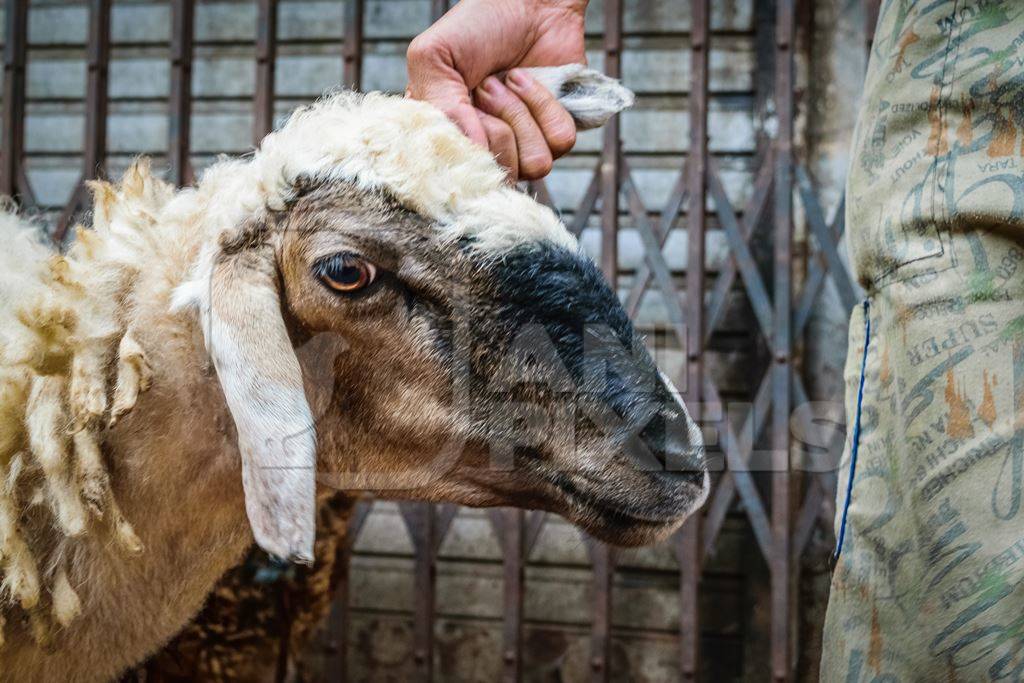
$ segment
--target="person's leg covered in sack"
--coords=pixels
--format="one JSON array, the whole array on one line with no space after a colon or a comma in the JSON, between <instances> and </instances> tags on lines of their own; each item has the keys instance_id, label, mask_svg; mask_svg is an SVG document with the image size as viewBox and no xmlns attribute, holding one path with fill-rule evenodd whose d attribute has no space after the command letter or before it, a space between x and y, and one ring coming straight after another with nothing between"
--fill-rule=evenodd
<instances>
[{"instance_id":1,"label":"person's leg covered in sack","mask_svg":"<svg viewBox=\"0 0 1024 683\"><path fill-rule=\"evenodd\" d=\"M860 433L843 543L833 578L826 625L821 677L823 681L948 681L1024 680L1024 265L1024 2L969 0L883 2L854 146L847 198L848 237L855 270L870 303L853 311L846 376L850 433L839 476L836 531L842 531L855 421L859 413ZM857 400L863 370L863 400Z\"/></svg>"}]
</instances>

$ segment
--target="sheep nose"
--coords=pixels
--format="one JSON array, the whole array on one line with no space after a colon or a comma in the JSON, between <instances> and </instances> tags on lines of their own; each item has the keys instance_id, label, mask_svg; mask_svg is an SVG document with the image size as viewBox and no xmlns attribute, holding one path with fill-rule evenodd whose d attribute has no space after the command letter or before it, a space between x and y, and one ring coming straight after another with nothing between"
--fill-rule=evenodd
<instances>
[{"instance_id":1,"label":"sheep nose","mask_svg":"<svg viewBox=\"0 0 1024 683\"><path fill-rule=\"evenodd\" d=\"M685 413L673 411L663 411L652 418L638 435L643 445L654 457L660 470L660 474L671 480L678 480L682 483L701 484L704 474L703 449L698 437L691 428L691 423Z\"/></svg>"}]
</instances>

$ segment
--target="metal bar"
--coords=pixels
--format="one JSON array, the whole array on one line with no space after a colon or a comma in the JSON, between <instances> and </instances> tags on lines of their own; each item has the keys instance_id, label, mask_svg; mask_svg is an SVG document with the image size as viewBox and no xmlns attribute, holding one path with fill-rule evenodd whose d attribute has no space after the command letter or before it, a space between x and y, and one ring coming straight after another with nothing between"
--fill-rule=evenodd
<instances>
[{"instance_id":1,"label":"metal bar","mask_svg":"<svg viewBox=\"0 0 1024 683\"><path fill-rule=\"evenodd\" d=\"M339 549L334 570L336 583L332 606L328 621L329 636L325 668L327 680L340 683L348 680L348 647L351 617L349 601L351 582L351 546Z\"/></svg>"},{"instance_id":2,"label":"metal bar","mask_svg":"<svg viewBox=\"0 0 1024 683\"><path fill-rule=\"evenodd\" d=\"M2 110L3 121L2 136L0 140L0 195L15 197L19 194L23 170L25 110L26 106L26 73L27 33L29 4L28 0L5 0L6 21L3 60L3 74L4 80Z\"/></svg>"},{"instance_id":3,"label":"metal bar","mask_svg":"<svg viewBox=\"0 0 1024 683\"><path fill-rule=\"evenodd\" d=\"M729 474L735 482L736 489L744 506L747 517L762 553L766 559L771 558L773 545L772 534L764 504L759 495L747 464L749 453L742 450L740 442L728 421L722 421L721 447L724 452ZM714 381L705 373L703 377L703 392L705 405L723 405L719 391Z\"/></svg>"},{"instance_id":4,"label":"metal bar","mask_svg":"<svg viewBox=\"0 0 1024 683\"><path fill-rule=\"evenodd\" d=\"M616 286L618 267L618 254L617 237L619 204L618 197L620 182L620 117L616 115L606 123L604 131L601 168L602 232L600 265L614 290ZM621 73L622 15L622 0L606 0L605 5L603 49L605 73L614 78L619 78Z\"/></svg>"},{"instance_id":5,"label":"metal bar","mask_svg":"<svg viewBox=\"0 0 1024 683\"><path fill-rule=\"evenodd\" d=\"M833 233L826 222L823 211L815 193L809 176L802 164L795 164L795 171L798 190L807 220L818 242L818 249L825 257L833 281L837 288L843 305L849 310L855 306L859 299L854 287L853 279L839 254Z\"/></svg>"},{"instance_id":6,"label":"metal bar","mask_svg":"<svg viewBox=\"0 0 1024 683\"><path fill-rule=\"evenodd\" d=\"M682 344L686 344L687 334L686 320L687 312L683 310L682 297L674 283L670 270L661 251L661 244L650 225L645 208L632 179L627 162L623 158L621 168L623 189L627 196L629 207L636 229L644 245L645 261L654 274L665 303L670 325Z\"/></svg>"},{"instance_id":7,"label":"metal bar","mask_svg":"<svg viewBox=\"0 0 1024 683\"><path fill-rule=\"evenodd\" d=\"M83 150L83 180L95 179L104 173L107 147L108 77L110 50L110 18L111 0L90 0L90 13L89 38L87 49L87 63L88 67L87 80L85 136Z\"/></svg>"},{"instance_id":8,"label":"metal bar","mask_svg":"<svg viewBox=\"0 0 1024 683\"><path fill-rule=\"evenodd\" d=\"M585 540L592 565L592 613L591 636L591 680L595 683L607 683L610 679L612 592L615 562L614 552L610 546L587 536Z\"/></svg>"},{"instance_id":9,"label":"metal bar","mask_svg":"<svg viewBox=\"0 0 1024 683\"><path fill-rule=\"evenodd\" d=\"M339 549L333 570L336 574L332 577L336 586L328 622L328 642L325 665L326 679L333 682L342 683L348 679L348 637L350 629L351 613L349 606L350 582L350 567L353 548L372 508L372 501L364 501L357 504L347 526L344 539Z\"/></svg>"},{"instance_id":10,"label":"metal bar","mask_svg":"<svg viewBox=\"0 0 1024 683\"><path fill-rule=\"evenodd\" d=\"M659 243L659 249L663 249L671 231L679 218L679 212L687 197L686 189L689 176L687 163L685 160L666 205L662 211L658 222L655 226L655 230ZM638 267L634 282L625 300L624 307L630 317L634 317L638 311L649 285L652 274L650 267L645 261Z\"/></svg>"},{"instance_id":11,"label":"metal bar","mask_svg":"<svg viewBox=\"0 0 1024 683\"><path fill-rule=\"evenodd\" d=\"M54 242L58 245L62 244L69 228L76 214L86 202L87 197L86 186L80 178L73 190L69 200L63 208L57 220L54 232L52 237Z\"/></svg>"},{"instance_id":12,"label":"metal bar","mask_svg":"<svg viewBox=\"0 0 1024 683\"><path fill-rule=\"evenodd\" d=\"M744 237L720 179L717 167L713 160L709 160L708 165L707 182L714 201L719 220L730 247L731 255L740 272L747 295L759 324L766 338L770 340L772 336L772 300L762 279L755 260Z\"/></svg>"},{"instance_id":13,"label":"metal bar","mask_svg":"<svg viewBox=\"0 0 1024 683\"><path fill-rule=\"evenodd\" d=\"M771 404L772 372L770 367L762 379L750 410L745 418L738 436L727 431L726 435L735 442L734 447L738 449L744 465L749 461L754 443L758 440L765 426ZM718 481L707 509L704 525L704 542L703 551L705 555L711 554L732 500L736 492L738 483L734 474L735 469L728 469ZM794 368L792 372L792 382L797 404L802 404L808 400L799 375ZM800 538L794 533L794 538Z\"/></svg>"},{"instance_id":14,"label":"metal bar","mask_svg":"<svg viewBox=\"0 0 1024 683\"><path fill-rule=\"evenodd\" d=\"M38 202L32 189L29 182L23 158L22 161L18 166L18 172L17 185L20 195L20 203L22 207L38 207Z\"/></svg>"},{"instance_id":15,"label":"metal bar","mask_svg":"<svg viewBox=\"0 0 1024 683\"><path fill-rule=\"evenodd\" d=\"M522 677L523 607L524 591L524 571L526 518L523 510L504 508L490 511L491 523L498 537L502 549L504 576L503 601L504 605L503 628L502 681L509 683L517 683Z\"/></svg>"},{"instance_id":16,"label":"metal bar","mask_svg":"<svg viewBox=\"0 0 1024 683\"><path fill-rule=\"evenodd\" d=\"M830 470L815 472L810 482L807 493L793 525L791 551L792 562L797 563L807 544L816 523L821 522L826 532L832 534L832 524L835 513L835 499L836 473ZM809 399L800 374L794 366L792 377L794 402L797 406L807 403ZM829 453L843 448L845 433L836 433L828 445Z\"/></svg>"},{"instance_id":17,"label":"metal bar","mask_svg":"<svg viewBox=\"0 0 1024 683\"><path fill-rule=\"evenodd\" d=\"M806 498L794 525L792 554L792 558L795 563L806 548L816 524L822 519L826 519L830 525L835 513L834 492L834 474L829 482L828 473L822 473L812 478ZM831 536L832 530L830 526L827 529Z\"/></svg>"},{"instance_id":18,"label":"metal bar","mask_svg":"<svg viewBox=\"0 0 1024 683\"><path fill-rule=\"evenodd\" d=\"M876 30L880 11L881 0L865 0L865 45L869 53L874 40Z\"/></svg>"},{"instance_id":19,"label":"metal bar","mask_svg":"<svg viewBox=\"0 0 1024 683\"><path fill-rule=\"evenodd\" d=\"M794 318L793 333L795 338L801 338L813 310L814 304L821 290L821 286L828 274L828 265L824 256L819 253L815 259L811 259L803 286L803 290L797 302ZM831 227L831 233L834 243L838 243L844 234L845 226L845 194L840 202Z\"/></svg>"},{"instance_id":20,"label":"metal bar","mask_svg":"<svg viewBox=\"0 0 1024 683\"><path fill-rule=\"evenodd\" d=\"M460 510L459 506L454 504L445 503L437 505L435 540L434 553L439 552L441 545L450 529L455 518Z\"/></svg>"},{"instance_id":21,"label":"metal bar","mask_svg":"<svg viewBox=\"0 0 1024 683\"><path fill-rule=\"evenodd\" d=\"M537 201L557 212L557 208L554 204L554 202L546 183L543 179L531 181L526 186L528 191L533 193Z\"/></svg>"},{"instance_id":22,"label":"metal bar","mask_svg":"<svg viewBox=\"0 0 1024 683\"><path fill-rule=\"evenodd\" d=\"M677 557L681 570L679 576L680 610L680 647L679 656L681 681L697 681L700 668L700 631L699 592L701 572L704 555L701 550L701 528L700 521L701 513L698 511L686 522L674 541Z\"/></svg>"},{"instance_id":23,"label":"metal bar","mask_svg":"<svg viewBox=\"0 0 1024 683\"><path fill-rule=\"evenodd\" d=\"M345 6L345 15L344 34L342 50L343 58L343 81L344 85L354 90L359 90L362 86L362 80L364 5L366 0L347 0Z\"/></svg>"},{"instance_id":24,"label":"metal bar","mask_svg":"<svg viewBox=\"0 0 1024 683\"><path fill-rule=\"evenodd\" d=\"M168 151L171 182L179 186L191 184L193 175L190 159L191 90L194 17L194 0L171 0L172 24L170 52L171 56L171 77L169 103L169 129Z\"/></svg>"},{"instance_id":25,"label":"metal bar","mask_svg":"<svg viewBox=\"0 0 1024 683\"><path fill-rule=\"evenodd\" d=\"M431 11L432 21L436 22L439 19L447 12L450 7L450 0L431 0Z\"/></svg>"},{"instance_id":26,"label":"metal bar","mask_svg":"<svg viewBox=\"0 0 1024 683\"><path fill-rule=\"evenodd\" d=\"M770 150L767 157L762 163L755 182L753 195L744 210L741 234L744 242L749 242L755 228L759 224L767 206L772 187L774 167ZM719 323L726 310L726 304L738 271L738 266L735 256L731 254L729 260L725 263L714 284L708 308L704 344L708 343L711 335Z\"/></svg>"},{"instance_id":27,"label":"metal bar","mask_svg":"<svg viewBox=\"0 0 1024 683\"><path fill-rule=\"evenodd\" d=\"M605 125L600 167L601 225L601 269L613 290L617 287L618 260L617 244L621 153L619 116L615 116ZM614 558L610 547L593 538L585 538L592 565L593 607L591 630L591 681L604 682L609 681L612 606L611 601ZM605 0L603 49L606 74L617 79L620 75L620 58L622 38L622 0ZM585 216L580 228L585 224Z\"/></svg>"},{"instance_id":28,"label":"metal bar","mask_svg":"<svg viewBox=\"0 0 1024 683\"><path fill-rule=\"evenodd\" d=\"M708 113L708 82L709 0L691 0L691 51L689 112L690 130L686 185L689 204L687 219L688 245L686 283L687 317L684 343L686 350L686 380L684 392L691 416L699 425L702 419L703 360L705 315L705 239L706 227L705 204L708 155L707 117ZM698 594L701 575L701 555L700 548L701 512L697 510L683 526L677 546L680 566L680 661L681 681L696 681L700 671L700 619Z\"/></svg>"},{"instance_id":29,"label":"metal bar","mask_svg":"<svg viewBox=\"0 0 1024 683\"><path fill-rule=\"evenodd\" d=\"M569 226L567 226L572 234L579 237L596 205L597 200L601 193L602 168L603 164L599 162L592 176L589 184Z\"/></svg>"},{"instance_id":30,"label":"metal bar","mask_svg":"<svg viewBox=\"0 0 1024 683\"><path fill-rule=\"evenodd\" d=\"M61 244L76 214L84 207L88 200L85 181L99 177L104 171L107 145L108 73L110 50L110 10L111 0L90 0L89 29L86 53L87 66L86 115L84 132L82 173L69 201L64 208L57 222L53 237L56 243Z\"/></svg>"},{"instance_id":31,"label":"metal bar","mask_svg":"<svg viewBox=\"0 0 1024 683\"><path fill-rule=\"evenodd\" d=\"M547 520L547 513L541 510L530 512L528 519L524 541L524 561L528 559L536 544Z\"/></svg>"},{"instance_id":32,"label":"metal bar","mask_svg":"<svg viewBox=\"0 0 1024 683\"><path fill-rule=\"evenodd\" d=\"M436 518L432 504L423 502L400 503L400 508L414 546L414 644L413 657L416 680L428 683L433 680L435 600L436 596L436 550L439 545Z\"/></svg>"},{"instance_id":33,"label":"metal bar","mask_svg":"<svg viewBox=\"0 0 1024 683\"><path fill-rule=\"evenodd\" d=\"M277 0L258 0L258 12L256 42L256 87L254 100L253 143L258 146L261 140L273 130L274 118L275 82L277 47Z\"/></svg>"},{"instance_id":34,"label":"metal bar","mask_svg":"<svg viewBox=\"0 0 1024 683\"><path fill-rule=\"evenodd\" d=\"M706 557L711 554L736 491L737 484L733 469L725 471L718 481L709 504L705 505L706 513L704 521L703 553ZM767 373L761 382L750 410L741 427L740 436L741 440L736 446L741 449L743 463L746 464L749 460L751 449L763 430L770 405L770 373ZM749 442L744 438L749 435Z\"/></svg>"},{"instance_id":35,"label":"metal bar","mask_svg":"<svg viewBox=\"0 0 1024 683\"><path fill-rule=\"evenodd\" d=\"M705 234L706 230L705 199L708 174L707 125L708 103L708 0L691 0L691 77L689 103L690 136L688 154L687 192L689 199L689 206L687 226L688 256L686 279L687 305L687 337L679 341L686 343L687 367L686 399L696 408L701 402L703 336L705 313L704 305L705 273Z\"/></svg>"},{"instance_id":36,"label":"metal bar","mask_svg":"<svg viewBox=\"0 0 1024 683\"><path fill-rule=\"evenodd\" d=\"M772 515L773 551L770 563L771 579L771 624L772 677L775 682L788 681L791 677L791 605L790 528L791 502L789 460L790 439L789 426L791 391L791 308L792 228L792 162L794 95L794 58L795 0L779 0L776 15L776 37L775 92L778 130L775 142L774 245L774 319L772 379L773 390L772 435Z\"/></svg>"}]
</instances>

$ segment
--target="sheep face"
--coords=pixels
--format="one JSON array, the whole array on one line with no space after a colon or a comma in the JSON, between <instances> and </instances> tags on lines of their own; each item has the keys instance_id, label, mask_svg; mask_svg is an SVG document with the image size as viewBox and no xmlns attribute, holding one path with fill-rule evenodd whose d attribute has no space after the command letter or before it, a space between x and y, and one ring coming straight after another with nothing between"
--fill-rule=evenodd
<instances>
[{"instance_id":1,"label":"sheep face","mask_svg":"<svg viewBox=\"0 0 1024 683\"><path fill-rule=\"evenodd\" d=\"M446 501L475 506L513 505L555 511L612 544L635 545L665 537L702 503L709 489L700 436L667 381L660 375L617 300L591 261L579 253L564 230L538 239L441 228L382 193L368 192L339 181L304 182L291 206L275 218L283 316L302 371L316 434L317 476L321 484L393 498ZM544 233L536 225L514 226L523 236Z\"/></svg>"}]
</instances>

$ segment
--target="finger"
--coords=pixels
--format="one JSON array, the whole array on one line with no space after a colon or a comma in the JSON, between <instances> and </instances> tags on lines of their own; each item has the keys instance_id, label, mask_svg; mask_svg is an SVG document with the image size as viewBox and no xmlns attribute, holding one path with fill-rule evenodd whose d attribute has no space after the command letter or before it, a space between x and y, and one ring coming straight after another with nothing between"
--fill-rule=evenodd
<instances>
[{"instance_id":1,"label":"finger","mask_svg":"<svg viewBox=\"0 0 1024 683\"><path fill-rule=\"evenodd\" d=\"M437 105L448 117L452 121L456 124L469 139L483 147L490 147L487 133L481 123L476 109L468 101L464 103L459 103L454 106Z\"/></svg>"},{"instance_id":2,"label":"finger","mask_svg":"<svg viewBox=\"0 0 1024 683\"><path fill-rule=\"evenodd\" d=\"M511 127L515 136L518 158L518 174L520 178L529 180L542 178L550 172L553 161L552 153L544 136L526 104L496 77L488 77L475 92L478 105L484 112L501 119Z\"/></svg>"},{"instance_id":3,"label":"finger","mask_svg":"<svg viewBox=\"0 0 1024 683\"><path fill-rule=\"evenodd\" d=\"M469 98L468 91L463 90L463 95L440 89L435 86L424 92L422 96L418 96L410 90L410 97L428 102L442 111L470 140L483 147L488 147L488 141L486 133L479 120L476 109L472 104Z\"/></svg>"},{"instance_id":4,"label":"finger","mask_svg":"<svg viewBox=\"0 0 1024 683\"><path fill-rule=\"evenodd\" d=\"M515 135L512 129L505 121L478 111L478 120L486 134L489 148L497 161L508 170L509 179L512 184L518 180L518 154Z\"/></svg>"},{"instance_id":5,"label":"finger","mask_svg":"<svg viewBox=\"0 0 1024 683\"><path fill-rule=\"evenodd\" d=\"M506 82L510 89L525 103L544 136L554 158L559 158L571 150L576 140L576 126L571 115L559 102L556 96L523 69L513 69L507 74Z\"/></svg>"}]
</instances>

